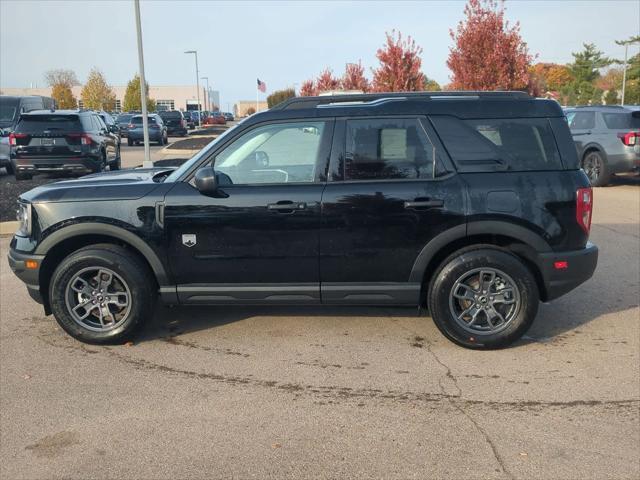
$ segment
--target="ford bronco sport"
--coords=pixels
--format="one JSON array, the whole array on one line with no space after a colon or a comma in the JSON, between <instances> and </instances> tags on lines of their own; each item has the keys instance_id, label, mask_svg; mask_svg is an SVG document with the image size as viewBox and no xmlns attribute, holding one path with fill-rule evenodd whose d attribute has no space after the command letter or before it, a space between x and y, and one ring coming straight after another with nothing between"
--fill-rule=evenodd
<instances>
[{"instance_id":1,"label":"ford bronco sport","mask_svg":"<svg viewBox=\"0 0 640 480\"><path fill-rule=\"evenodd\" d=\"M598 249L588 241L593 203L590 182L580 167L573 141L561 108L555 101L535 99L521 92L427 92L292 98L268 111L253 115L226 132L178 169L158 168L113 172L40 186L19 198L20 227L10 244L9 263L31 293L71 336L89 343L120 342L130 337L151 316L157 293L165 303L182 305L285 304L409 305L428 308L439 330L451 340L470 349L504 347L522 336L536 317L539 301L548 302L570 291L594 274Z\"/></svg>"}]
</instances>

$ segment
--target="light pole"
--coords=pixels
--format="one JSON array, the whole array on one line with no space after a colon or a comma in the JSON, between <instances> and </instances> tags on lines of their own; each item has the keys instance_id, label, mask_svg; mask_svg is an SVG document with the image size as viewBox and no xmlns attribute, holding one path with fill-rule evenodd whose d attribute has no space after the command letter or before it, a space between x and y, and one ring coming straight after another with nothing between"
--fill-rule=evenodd
<instances>
[{"instance_id":1,"label":"light pole","mask_svg":"<svg viewBox=\"0 0 640 480\"><path fill-rule=\"evenodd\" d=\"M201 124L201 111L199 91L199 77L198 62L197 51L195 50L184 51L185 54L194 54L195 56L196 77L197 93L197 108L199 112L198 117L198 125L200 128Z\"/></svg>"},{"instance_id":2,"label":"light pole","mask_svg":"<svg viewBox=\"0 0 640 480\"><path fill-rule=\"evenodd\" d=\"M141 93L141 106L143 122L144 157L143 166L147 168L152 167L150 156L148 121L146 97L147 99L146 84L144 70L144 64L142 38L140 15L140 9L139 0L134 0L135 18L136 22L137 40L139 63L140 89Z\"/></svg>"},{"instance_id":3,"label":"light pole","mask_svg":"<svg viewBox=\"0 0 640 480\"><path fill-rule=\"evenodd\" d=\"M619 41L614 41L618 45L624 45L625 49L625 55L623 71L622 89L621 104L623 106L625 101L626 85L626 76L628 64L627 65L628 59L628 46L631 45L640 44L640 36L635 36L637 37L632 37L627 40Z\"/></svg>"},{"instance_id":4,"label":"light pole","mask_svg":"<svg viewBox=\"0 0 640 480\"><path fill-rule=\"evenodd\" d=\"M210 97L209 82L209 78L207 77L201 77L201 79L206 80L206 86L207 84L206 90L205 103L205 107L208 111L212 110L211 106Z\"/></svg>"}]
</instances>

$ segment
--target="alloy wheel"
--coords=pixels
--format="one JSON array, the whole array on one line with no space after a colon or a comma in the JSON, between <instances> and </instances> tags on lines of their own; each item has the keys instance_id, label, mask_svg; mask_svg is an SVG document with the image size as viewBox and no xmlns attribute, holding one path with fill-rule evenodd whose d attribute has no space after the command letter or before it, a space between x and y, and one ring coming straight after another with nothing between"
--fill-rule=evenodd
<instances>
[{"instance_id":1,"label":"alloy wheel","mask_svg":"<svg viewBox=\"0 0 640 480\"><path fill-rule=\"evenodd\" d=\"M595 153L590 153L584 160L583 165L583 169L585 172L591 183L595 183L599 178L602 172L602 161L599 155Z\"/></svg>"},{"instance_id":2,"label":"alloy wheel","mask_svg":"<svg viewBox=\"0 0 640 480\"><path fill-rule=\"evenodd\" d=\"M500 270L487 267L470 270L459 277L454 284L449 296L450 313L458 324L468 332L476 334L493 334L504 330L517 315L520 309L521 301L519 289L513 279Z\"/></svg>"},{"instance_id":3,"label":"alloy wheel","mask_svg":"<svg viewBox=\"0 0 640 480\"><path fill-rule=\"evenodd\" d=\"M106 332L117 328L125 322L131 311L131 292L129 287L122 277L110 269L98 266L85 268L76 273L67 284L65 296L67 309L74 321L84 328L98 332Z\"/></svg>"}]
</instances>

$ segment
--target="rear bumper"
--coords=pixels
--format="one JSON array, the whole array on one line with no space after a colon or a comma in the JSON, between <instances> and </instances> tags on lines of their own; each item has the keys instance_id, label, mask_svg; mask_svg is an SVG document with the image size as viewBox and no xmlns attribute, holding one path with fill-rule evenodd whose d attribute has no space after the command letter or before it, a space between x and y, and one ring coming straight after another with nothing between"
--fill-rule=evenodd
<instances>
[{"instance_id":1,"label":"rear bumper","mask_svg":"<svg viewBox=\"0 0 640 480\"><path fill-rule=\"evenodd\" d=\"M53 157L49 158L15 158L15 167L17 172L79 172L83 173L95 171L99 165L100 159L91 157Z\"/></svg>"},{"instance_id":2,"label":"rear bumper","mask_svg":"<svg viewBox=\"0 0 640 480\"><path fill-rule=\"evenodd\" d=\"M144 141L144 135L142 130L129 130L127 138L136 141ZM149 139L152 141L159 141L162 136L161 131L157 131L149 130Z\"/></svg>"},{"instance_id":3,"label":"rear bumper","mask_svg":"<svg viewBox=\"0 0 640 480\"><path fill-rule=\"evenodd\" d=\"M583 250L538 254L537 263L542 276L545 291L541 293L541 298L544 302L553 300L571 291L589 279L593 274L597 266L598 254L598 247L589 242ZM566 262L566 268L556 268L556 262Z\"/></svg>"},{"instance_id":4,"label":"rear bumper","mask_svg":"<svg viewBox=\"0 0 640 480\"><path fill-rule=\"evenodd\" d=\"M8 262L11 269L18 278L25 283L29 294L37 302L43 304L43 298L40 291L39 278L40 268L45 255L22 254L10 248L8 255ZM37 269L27 269L25 262L28 260L33 260L37 262Z\"/></svg>"}]
</instances>

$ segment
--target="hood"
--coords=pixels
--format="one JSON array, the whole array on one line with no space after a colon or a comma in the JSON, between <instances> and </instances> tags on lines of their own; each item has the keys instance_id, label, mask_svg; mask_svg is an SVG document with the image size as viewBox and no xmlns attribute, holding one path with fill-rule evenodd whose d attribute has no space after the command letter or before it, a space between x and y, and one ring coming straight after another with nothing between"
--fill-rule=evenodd
<instances>
[{"instance_id":1,"label":"hood","mask_svg":"<svg viewBox=\"0 0 640 480\"><path fill-rule=\"evenodd\" d=\"M55 202L102 201L125 200L133 200L145 196L160 185L152 179L162 173L169 174L175 167L163 167L161 168L143 168L124 170L88 175L77 179L61 181L40 186L20 195L21 200L34 203Z\"/></svg>"}]
</instances>

